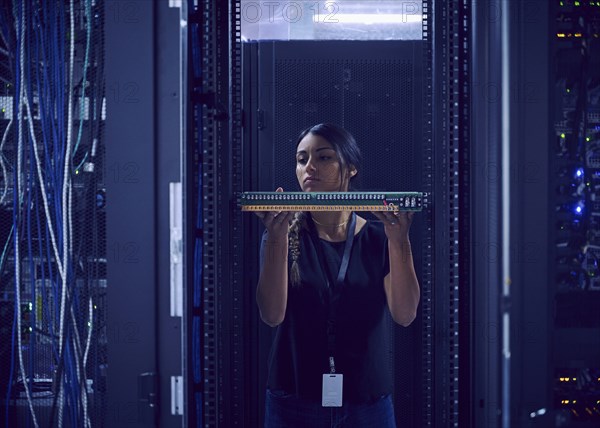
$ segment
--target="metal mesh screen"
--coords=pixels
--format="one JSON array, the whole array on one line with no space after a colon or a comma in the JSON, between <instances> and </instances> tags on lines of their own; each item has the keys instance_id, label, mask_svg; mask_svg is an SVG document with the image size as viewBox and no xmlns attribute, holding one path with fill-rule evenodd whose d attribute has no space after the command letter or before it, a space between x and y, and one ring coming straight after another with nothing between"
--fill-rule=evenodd
<instances>
[{"instance_id":1,"label":"metal mesh screen","mask_svg":"<svg viewBox=\"0 0 600 428\"><path fill-rule=\"evenodd\" d=\"M1 426L103 426L106 412L105 398L106 346L108 335L105 316L106 274L107 253L106 248L103 130L104 5L102 1L82 0L68 2L16 1L0 5L0 77L2 84L0 98L0 284L0 422ZM106 176L123 172L106 170Z\"/></svg>"},{"instance_id":2,"label":"metal mesh screen","mask_svg":"<svg viewBox=\"0 0 600 428\"><path fill-rule=\"evenodd\" d=\"M420 175L416 175L414 152L414 110L413 89L414 71L412 61L401 60L351 59L344 60L314 59L291 59L275 60L274 131L274 161L278 165L273 171L274 184L283 186L285 190L300 190L294 174L295 166L295 143L298 135L303 128L322 122L333 122L346 127L355 137L361 149L365 163L360 174L364 190L389 190L392 185L396 191L412 188L420 183Z\"/></svg>"}]
</instances>

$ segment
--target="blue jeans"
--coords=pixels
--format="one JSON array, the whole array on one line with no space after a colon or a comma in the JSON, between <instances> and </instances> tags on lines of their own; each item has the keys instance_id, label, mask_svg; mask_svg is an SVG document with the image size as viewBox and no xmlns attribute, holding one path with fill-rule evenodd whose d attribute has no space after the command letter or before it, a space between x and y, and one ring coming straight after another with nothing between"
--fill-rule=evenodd
<instances>
[{"instance_id":1,"label":"blue jeans","mask_svg":"<svg viewBox=\"0 0 600 428\"><path fill-rule=\"evenodd\" d=\"M322 403L300 399L291 394L287 394L281 391L271 391L267 389L266 396L265 419L265 428L396 428L393 403L390 395L386 395L375 401L363 404L350 404L346 403L341 407L322 407Z\"/></svg>"}]
</instances>

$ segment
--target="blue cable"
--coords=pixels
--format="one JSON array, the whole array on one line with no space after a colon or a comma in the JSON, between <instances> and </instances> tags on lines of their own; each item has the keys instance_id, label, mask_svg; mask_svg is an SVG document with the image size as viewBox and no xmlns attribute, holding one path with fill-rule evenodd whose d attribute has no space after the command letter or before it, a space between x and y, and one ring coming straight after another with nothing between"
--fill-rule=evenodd
<instances>
[{"instance_id":1,"label":"blue cable","mask_svg":"<svg viewBox=\"0 0 600 428\"><path fill-rule=\"evenodd\" d=\"M56 182L56 172L53 168L51 162L52 157L50 150L54 151L58 140L58 128L55 122L55 115L50 100L50 110L43 116L48 118L49 125L45 124L44 128L50 127L49 133L53 138L44 139L45 171L51 182L43 185L46 191L49 196L48 201L50 208L57 206L57 194L54 187L51 183ZM44 93L49 100L54 99L54 95L56 91L52 84L55 80L48 77L51 70L56 79L57 74L57 70L55 58L52 54L56 49L54 33L50 30L47 31L51 34L47 35L45 31L40 31L40 37L42 44L42 50L44 57ZM52 220L48 218L44 228L48 266L48 278L50 285L50 290L53 296L54 310L54 316L48 315L49 327L50 332L55 331L56 318L56 314L59 313L57 306L59 301L58 283L55 277L51 261L53 257L52 253L49 227L52 227ZM42 11L46 22L56 22L55 8L48 2L42 2ZM58 361L57 338L51 334L55 362ZM46 37L50 37L51 43L45 43ZM49 314L52 308L48 305L47 310ZM44 28L53 28L53 26L48 26ZM49 147L49 142L54 144Z\"/></svg>"},{"instance_id":2,"label":"blue cable","mask_svg":"<svg viewBox=\"0 0 600 428\"><path fill-rule=\"evenodd\" d=\"M6 256L8 252L8 248L10 247L10 242L12 238L14 230L14 224L13 224L9 233L8 238L4 246L4 248L0 257L0 274L3 272L4 268L4 264L6 260Z\"/></svg>"},{"instance_id":3,"label":"blue cable","mask_svg":"<svg viewBox=\"0 0 600 428\"><path fill-rule=\"evenodd\" d=\"M45 79L44 84L45 92L52 108L52 100L56 99L58 92L54 85L60 75L57 65L60 61L55 61L57 48L57 30L55 25L49 25L46 32L42 38L42 44L46 38L50 41L43 46L45 69ZM59 139L59 129L55 112L50 108L48 115L52 139L44 141L46 173L51 181L43 184L47 190L49 207L56 211L57 199L56 185L51 185L57 181L56 173L50 161L56 154L56 150ZM44 228L45 235L46 249L48 257L48 268L50 287L53 299L53 314L49 319L49 331L54 332L59 318L59 309L58 305L59 299L59 286L58 279L54 272L52 263L53 255L49 230L52 224L52 220L48 218ZM51 2L42 2L42 10L46 22L57 23L56 9ZM53 351L55 356L54 360L58 362L59 359L57 337L52 334ZM54 76L51 80L48 75Z\"/></svg>"},{"instance_id":4,"label":"blue cable","mask_svg":"<svg viewBox=\"0 0 600 428\"><path fill-rule=\"evenodd\" d=\"M50 333L55 331L54 325L58 322L59 315L57 303L58 301L58 286L57 282L58 280L55 276L52 261L52 254L51 241L49 231L49 227L47 223L44 223L44 238L43 240L46 245L46 254L48 262L48 280L50 285L49 288L53 298L53 308L44 306L49 313L48 317L49 327L48 327ZM53 334L51 334L52 343L53 345L54 361L58 362L59 358L58 350L57 337ZM38 220L40 216L38 206ZM39 236L42 236L41 232Z\"/></svg>"},{"instance_id":5,"label":"blue cable","mask_svg":"<svg viewBox=\"0 0 600 428\"><path fill-rule=\"evenodd\" d=\"M83 119L85 95L85 88L87 77L87 72L88 66L90 45L91 35L91 4L89 0L85 1L86 30L86 43L84 63L83 67L82 88L82 92L80 110L80 118L78 134L77 141L73 150L72 158L74 158L78 148L81 141L83 125Z\"/></svg>"},{"instance_id":6,"label":"blue cable","mask_svg":"<svg viewBox=\"0 0 600 428\"><path fill-rule=\"evenodd\" d=\"M63 353L62 357L63 369L63 376L61 380L62 384L64 398L63 405L63 416L65 410L73 407L69 405L71 400L70 389L70 370L71 368L69 362L70 345L68 339L68 334L65 330L65 342L63 346Z\"/></svg>"},{"instance_id":7,"label":"blue cable","mask_svg":"<svg viewBox=\"0 0 600 428\"><path fill-rule=\"evenodd\" d=\"M29 164L29 175L20 187L15 179L15 196L13 200L13 223L11 233L15 251L22 246L21 233L26 238L31 286L31 328L47 317L51 333L59 319L60 279L52 262L54 255L49 234L54 217L57 243L61 242L66 231L62 223L62 189L64 181L62 167L66 156L74 155L80 144L82 136L83 114L81 114L77 141L73 153L66 153L65 102L66 52L66 10L63 3L41 2L36 15L31 8L27 13L27 48L24 52L28 68L20 68L21 52L14 48L16 60L16 95L12 104L17 107L21 85L21 76L27 76L27 97L32 101L34 92L38 96L41 133L42 137L44 181L37 184L37 171L33 156L34 142L29 134L27 125L23 131L23 166ZM82 419L82 413L79 404L80 393L86 384L79 384L74 358L79 358L77 350L72 347L71 340L75 325L65 319L64 354L57 355L57 339L54 334L49 334L56 362L61 357L65 375L58 380L64 384L65 401L68 405L68 419L75 428ZM85 326L84 315L79 311L83 297L75 285L75 268L67 262L67 286L73 289L69 304L72 305L79 326ZM84 0L87 30L86 51L82 92L82 102L85 97L91 35L91 1ZM9 414L8 409L15 367L15 337L18 319L16 311L13 319L11 369L6 405L6 421L8 425ZM36 332L32 331L29 335L29 369L32 375L23 381L32 384L34 370L38 363L35 359ZM39 251L40 264L42 316L38 321L38 299L35 281L37 267L34 261L35 251ZM44 222L41 211L41 194L45 189L48 196L51 217ZM17 24L22 22L23 10L17 7L15 2L13 8L14 19ZM5 15L0 12L0 31L6 31ZM16 25L17 47L22 40L21 26ZM54 297L54 305L50 308L49 295L45 294L48 288ZM10 238L0 261L0 268L8 249ZM34 251L34 239L38 239L37 247ZM15 117L19 108L14 108L13 113ZM67 254L62 253L62 258L66 261ZM59 244L59 256L63 248ZM46 280L52 285L47 288ZM19 200L22 193L23 203ZM69 33L69 37L76 37Z\"/></svg>"},{"instance_id":8,"label":"blue cable","mask_svg":"<svg viewBox=\"0 0 600 428\"><path fill-rule=\"evenodd\" d=\"M14 359L15 353L15 337L17 317L16 310L13 315L13 321L11 339L11 357L9 378L8 380L5 404L5 421L7 428L9 425L9 403L12 390L12 384L14 373L14 369L15 363ZM13 98L13 120L16 120L17 116L17 112L16 107L18 90ZM11 232L14 232L16 223L14 215L15 198L13 195L13 223ZM0 260L2 262L7 251L8 246L5 246L2 257ZM18 26L16 29L16 39L18 42ZM18 58L18 53L15 49L15 57ZM8 245L10 241L10 235L9 238L6 245ZM13 174L16 178L16 173ZM13 15L14 13L14 7L13 9ZM0 262L0 268L2 267Z\"/></svg>"},{"instance_id":9,"label":"blue cable","mask_svg":"<svg viewBox=\"0 0 600 428\"><path fill-rule=\"evenodd\" d=\"M60 148L64 138L63 127L64 121L63 108L64 104L63 93L60 86L61 82L64 82L63 64L64 54L61 50L62 42L61 37L64 33L64 22L62 19L62 1L49 10L52 17L52 22L56 22L57 25L50 26L53 38L52 49L50 55L51 63L54 68L54 73L57 78L53 81L51 86L55 101L56 114L51 114L55 121L56 133L56 137L52 146L56 163L53 183L49 188L54 200L53 209L56 220L55 236L58 241L62 243L62 224L60 220L62 218L61 191L62 176L58 167L61 163ZM56 324L60 323L60 294L61 281L58 268L54 285L56 320ZM63 347L63 355L59 354L58 358L62 360L58 363L63 365L63 372L66 373L64 350ZM49 170L53 168L49 162L48 167ZM58 341L63 340L59 336ZM62 345L59 342L59 350ZM60 255L61 248L58 249ZM50 158L46 161L50 162Z\"/></svg>"},{"instance_id":10,"label":"blue cable","mask_svg":"<svg viewBox=\"0 0 600 428\"><path fill-rule=\"evenodd\" d=\"M12 384L14 375L16 346L15 337L17 326L17 319L18 315L17 306L17 301L15 298L12 333L11 338L11 353L10 374L7 391L6 404L6 421L8 427L9 401L12 391ZM13 241L13 246L15 249L18 244L18 231L19 227L17 209L18 211L18 198L19 192L17 176L17 169L15 168L13 173L14 177L13 212L13 228L14 232ZM15 49L15 81L15 95L13 98L13 118L17 124L18 112L17 105L18 105L20 89L20 49ZM21 27L17 24L16 29L16 46L20 46ZM13 14L17 23L20 22L18 13L18 9L15 5L13 8ZM15 286L17 285L15 278Z\"/></svg>"},{"instance_id":11,"label":"blue cable","mask_svg":"<svg viewBox=\"0 0 600 428\"><path fill-rule=\"evenodd\" d=\"M68 339L69 335L66 328L64 334L65 342L63 348L62 362L63 364L63 378L61 379L64 397L63 406L63 412L67 409L72 409L72 406L70 406L71 397L70 382L71 377L70 352L70 343Z\"/></svg>"},{"instance_id":12,"label":"blue cable","mask_svg":"<svg viewBox=\"0 0 600 428\"><path fill-rule=\"evenodd\" d=\"M50 155L48 151L48 142L52 134L52 130L48 127L49 118L47 104L51 104L48 82L48 64L44 42L45 32L41 30L43 27L43 22L36 18L38 14L34 14L33 22L35 27L40 29L40 31L35 32L34 44L36 60L35 64L43 64L42 70L36 70L37 93L39 94L40 120L44 153L44 159L49 159ZM51 259L51 254L47 254L44 258L44 249L42 243L43 236L41 227L40 210L40 194L44 189L44 183L40 183L39 191L35 191L35 213L41 276L41 288L42 320L46 319L50 319L50 310L46 293L46 261ZM34 298L34 312L37 320L37 298ZM45 168L46 172L52 180L53 173L50 168ZM40 326L43 332L43 321ZM43 5L41 13L45 13ZM49 328L49 332L54 331Z\"/></svg>"},{"instance_id":13,"label":"blue cable","mask_svg":"<svg viewBox=\"0 0 600 428\"><path fill-rule=\"evenodd\" d=\"M46 104L52 100L49 88L47 71L48 67L48 63L45 49L44 36L44 32L40 30L35 34L38 36L35 40L36 60L36 64L43 64L43 75L39 72L36 73L36 77L39 97L40 117L44 151L44 160L51 159L50 153L48 151L48 142L52 133L52 129L48 127L48 120L52 125L52 121L49 119ZM51 179L54 179L54 171L50 168L46 168L47 175L49 173ZM36 20L36 23L39 28L43 28L42 23ZM42 85L41 77L43 77L43 86ZM41 51L41 60L40 57L40 49Z\"/></svg>"},{"instance_id":14,"label":"blue cable","mask_svg":"<svg viewBox=\"0 0 600 428\"><path fill-rule=\"evenodd\" d=\"M77 421L77 412L78 408L77 404L79 395L78 392L78 382L76 382L77 376L76 368L74 364L74 357L76 353L74 348L70 346L70 351L68 355L70 368L70 391L71 395L70 406L70 410L72 425L74 427L78 426ZM72 333L70 333L68 338L71 338Z\"/></svg>"},{"instance_id":15,"label":"blue cable","mask_svg":"<svg viewBox=\"0 0 600 428\"><path fill-rule=\"evenodd\" d=\"M6 416L5 414L6 427L9 427L9 404L12 391L12 385L14 373L15 363L15 336L17 325L17 313L18 312L14 311L12 332L11 339L11 356L10 369L9 380L7 390L6 401L5 406Z\"/></svg>"},{"instance_id":16,"label":"blue cable","mask_svg":"<svg viewBox=\"0 0 600 428\"><path fill-rule=\"evenodd\" d=\"M23 199L26 199L27 203L24 208L25 212L24 225L24 234L26 238L30 280L31 294L31 300L26 310L31 310L29 318L30 326L21 324L29 339L29 344L28 348L30 359L28 366L28 370L29 376L23 381L29 383L29 391L33 392L34 387L35 359L36 352L34 327L35 325L35 267L33 255L33 245L31 233L31 212L32 192L35 187L35 160L32 155L34 153L26 148L33 147L34 142L29 132L25 132L23 150L23 161L25 166L29 162L29 173L25 179L25 183ZM34 92L32 75L34 75L31 44L33 46L32 37L29 35L26 39L26 60L27 68L22 71L27 83L26 89L27 93L26 96L33 102L33 96ZM31 8L28 8L26 18L26 35L32 34L33 25L32 24ZM27 121L34 120L30 116ZM28 420L28 426L32 422ZM23 303L21 305L23 309Z\"/></svg>"},{"instance_id":17,"label":"blue cable","mask_svg":"<svg viewBox=\"0 0 600 428\"><path fill-rule=\"evenodd\" d=\"M63 230L63 225L61 220L63 215L62 194L64 184L64 169L65 157L71 155L66 153L68 131L65 125L68 118L68 113L65 109L68 101L68 96L66 88L61 87L59 91L62 101L59 105L62 119L59 123L62 130L62 136L59 147L59 161L56 165L58 169L57 177L59 183L56 190L57 198L57 206L60 216L56 216L57 224L60 224L61 236L60 242L62 242L64 234L68 234L68 230ZM61 2L61 11L60 16L61 30L59 34L60 44L60 56L57 58L65 58L65 60L60 62L62 75L61 83L67 82L69 78L69 60L68 56L69 50L69 39L75 35L69 33L69 29L67 26L67 17L66 2ZM64 261L68 254L61 253L61 255ZM67 275L67 286L69 277L65 270L65 275Z\"/></svg>"},{"instance_id":18,"label":"blue cable","mask_svg":"<svg viewBox=\"0 0 600 428\"><path fill-rule=\"evenodd\" d=\"M89 150L88 152L86 152L83 158L80 162L75 169L75 171L79 171L87 159L89 154Z\"/></svg>"},{"instance_id":19,"label":"blue cable","mask_svg":"<svg viewBox=\"0 0 600 428\"><path fill-rule=\"evenodd\" d=\"M51 116L51 122L53 126L54 138L53 143L51 147L53 154L46 159L47 165L47 169L52 171L54 185L57 186L60 179L59 173L53 167L50 163L50 159L56 159L57 165L59 162L58 146L62 136L60 123L61 124L63 120L60 109L63 101L60 97L60 93L56 85L61 82L62 77L60 73L60 64L62 61L56 61L56 59L60 59L58 33L60 30L58 20L57 11L60 7L60 1L56 7L49 7L49 1L44 3L49 9L48 11L50 19L48 21L57 24L49 26L50 39L48 64L52 65L52 71L53 79L50 80L49 85L50 95L56 109ZM54 187L49 186L49 191L54 201L53 206L55 210L58 202L57 193Z\"/></svg>"},{"instance_id":20,"label":"blue cable","mask_svg":"<svg viewBox=\"0 0 600 428\"><path fill-rule=\"evenodd\" d=\"M59 122L60 130L57 161L56 165L58 169L57 177L58 179L57 187L58 203L57 207L60 206L61 216L56 218L62 218L62 206L60 195L63 185L63 173L61 165L64 165L64 160L66 145L66 133L64 127L66 119L64 110L65 104L65 92L60 86L57 90L57 97L59 100L57 104L59 112ZM66 82L68 75L67 61L61 60L66 58L67 51L66 47L67 43L66 37L67 31L65 20L65 2L58 2L59 6L59 16L58 41L59 41L57 54L60 76L60 83ZM62 230L61 232L61 242L62 240ZM71 37L75 36L70 34Z\"/></svg>"},{"instance_id":21,"label":"blue cable","mask_svg":"<svg viewBox=\"0 0 600 428\"><path fill-rule=\"evenodd\" d=\"M45 69L45 91L47 98L50 102L55 98L53 95L53 88L50 82L55 80L48 77L50 72L54 72L54 77L56 77L55 69L50 69L50 62L48 58L50 53L54 46L51 31L48 32L51 33L45 36L51 40L43 46ZM49 161L52 157L48 152L47 142L45 145L46 155L45 159L47 166L46 170L54 182L56 179L56 174ZM44 17L46 22L54 22L53 7L48 12L48 9L50 2L44 2L43 5ZM54 142L58 141L58 132L55 121L54 115L49 116L50 127L52 132L51 134L53 138L51 141ZM44 42L44 38L42 38L42 43Z\"/></svg>"},{"instance_id":22,"label":"blue cable","mask_svg":"<svg viewBox=\"0 0 600 428\"><path fill-rule=\"evenodd\" d=\"M40 199L39 192L36 192L35 197L36 197L34 206L35 206L36 227L38 239L38 249L40 257L41 283L41 294L42 316L41 328L43 332L43 320L51 320L51 314L47 295L46 294L47 289L46 270L46 260L51 260L50 258L44 257L43 238L40 215ZM50 327L48 330L49 333L53 331ZM49 368L53 371L53 367Z\"/></svg>"},{"instance_id":23,"label":"blue cable","mask_svg":"<svg viewBox=\"0 0 600 428\"><path fill-rule=\"evenodd\" d=\"M46 106L47 103L51 105L52 100L48 83L48 63L44 41L45 37L45 32L40 30L44 27L39 19L34 21L37 28L41 29L36 33L37 37L35 39L36 64L43 64L43 72L36 72L36 78L39 97L40 116L44 153L44 161L51 158L48 148L48 142L52 133L52 121L49 119ZM46 295L46 260L52 260L51 253L48 252L45 258L42 242L43 237L40 216L40 200L39 193L35 192L36 197L35 201L37 232L39 247L42 290L42 307L43 312L42 319L48 319L51 325L53 325L47 296ZM53 180L54 173L51 168L45 168L47 174ZM47 2L42 7L42 13L45 13ZM52 338L53 348L56 341ZM50 239L46 235L47 245ZM42 58L40 61L40 49ZM35 299L35 305L37 305L37 299ZM49 332L54 331L50 327ZM41 186L40 192L44 190ZM38 310L33 310L36 314ZM50 121L50 130L48 125ZM45 187L43 183L40 185ZM56 353L55 349L52 350Z\"/></svg>"},{"instance_id":24,"label":"blue cable","mask_svg":"<svg viewBox=\"0 0 600 428\"><path fill-rule=\"evenodd\" d=\"M80 394L79 393L79 383L75 380L77 380L77 373L73 358L76 357L76 353L75 349L71 347L69 341L69 352L67 356L68 357L70 370L69 371L70 377L69 375L70 385L70 389L71 401L70 399L71 407L71 412L72 426L74 427L81 426L77 424L77 415L78 407L77 405ZM71 337L72 333L70 332L67 338Z\"/></svg>"},{"instance_id":25,"label":"blue cable","mask_svg":"<svg viewBox=\"0 0 600 428\"><path fill-rule=\"evenodd\" d=\"M62 125L64 118L62 111L62 92L60 88L61 78L61 66L63 62L59 56L60 48L58 36L62 30L58 24L39 28L47 28L47 32L40 32L40 40L42 44L42 50L44 57L44 91L50 107L48 111L44 109L42 130L47 131L44 140L45 182L41 185L46 187L51 211L55 213L57 219L61 219L62 206L60 202L61 195L59 182L63 176L58 168L60 161L53 164L52 159L59 159L60 141L62 137ZM53 222L50 217L44 227L48 268L48 277L53 303L53 308L46 306L48 316L49 332L54 332L59 319L59 304L60 300L59 279L56 275L52 264L53 254L49 232ZM56 7L48 2L43 2L43 12L47 22L57 22ZM54 358L60 365L57 338L54 334L50 334ZM62 241L62 231L60 221L56 221L57 240ZM45 269L42 268L43 275L43 283L45 288ZM49 71L56 78L48 79ZM50 39L50 43L45 43L46 39ZM48 133L53 138L47 138ZM58 381L63 383L63 378ZM53 157L50 153L54 153Z\"/></svg>"},{"instance_id":26,"label":"blue cable","mask_svg":"<svg viewBox=\"0 0 600 428\"><path fill-rule=\"evenodd\" d=\"M62 208L61 193L63 176L60 165L63 165L62 153L65 138L64 129L65 118L64 115L64 91L61 90L60 84L65 81L64 64L65 52L61 49L64 45L64 36L65 26L63 16L63 7L62 2L58 2L58 6L54 10L57 15L58 24L54 33L55 37L55 51L52 57L54 59L53 64L55 64L58 78L55 82L55 90L57 114L55 115L57 122L57 139L54 143L55 161L55 181L52 190L55 202L54 208L56 215L56 235L59 242L62 242L62 223L60 220L62 217ZM63 249L60 245L59 252Z\"/></svg>"},{"instance_id":27,"label":"blue cable","mask_svg":"<svg viewBox=\"0 0 600 428\"><path fill-rule=\"evenodd\" d=\"M76 406L78 397L74 389L75 386L76 372L73 362L73 349L71 341L72 333L65 333L65 343L64 343L62 360L63 368L63 392L64 396L63 407L63 412L65 420L69 419L73 420L73 411ZM70 324L65 326L65 331L70 325Z\"/></svg>"}]
</instances>

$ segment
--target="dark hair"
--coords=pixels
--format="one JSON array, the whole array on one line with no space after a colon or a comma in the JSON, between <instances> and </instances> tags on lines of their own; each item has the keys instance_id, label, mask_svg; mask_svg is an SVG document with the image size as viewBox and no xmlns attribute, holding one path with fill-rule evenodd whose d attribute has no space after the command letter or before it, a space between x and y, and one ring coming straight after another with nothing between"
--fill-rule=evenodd
<instances>
[{"instance_id":1,"label":"dark hair","mask_svg":"<svg viewBox=\"0 0 600 428\"><path fill-rule=\"evenodd\" d=\"M321 137L330 143L333 147L341 166L340 171L340 178L342 178L344 173L350 166L354 166L357 172L361 170L362 162L362 156L359 148L353 136L345 129L337 125L330 123L322 123L308 128L302 131L296 142L296 148L304 137L310 133ZM299 285L301 280L298 262L300 251L299 233L304 224L306 217L305 212L297 212L289 227L289 248L293 263L291 269L291 282L293 286ZM358 174L350 177L349 186L349 190L355 190L353 183Z\"/></svg>"}]
</instances>

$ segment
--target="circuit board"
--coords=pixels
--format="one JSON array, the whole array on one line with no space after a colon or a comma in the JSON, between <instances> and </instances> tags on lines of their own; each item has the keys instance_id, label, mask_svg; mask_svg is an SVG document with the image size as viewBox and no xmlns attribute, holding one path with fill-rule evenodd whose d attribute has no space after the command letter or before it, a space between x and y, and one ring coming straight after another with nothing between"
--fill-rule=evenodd
<instances>
[{"instance_id":1,"label":"circuit board","mask_svg":"<svg viewBox=\"0 0 600 428\"><path fill-rule=\"evenodd\" d=\"M243 211L421 211L424 206L424 194L420 192L244 192L239 195L238 204Z\"/></svg>"}]
</instances>

